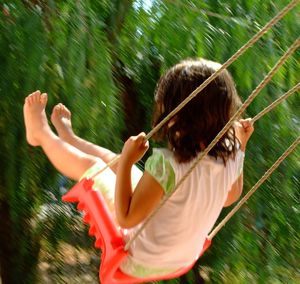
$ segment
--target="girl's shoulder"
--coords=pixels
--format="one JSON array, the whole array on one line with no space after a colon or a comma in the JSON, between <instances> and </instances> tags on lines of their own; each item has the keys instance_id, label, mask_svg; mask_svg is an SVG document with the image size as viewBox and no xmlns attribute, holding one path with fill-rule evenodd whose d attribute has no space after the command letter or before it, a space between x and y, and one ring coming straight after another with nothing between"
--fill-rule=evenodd
<instances>
[{"instance_id":1,"label":"girl's shoulder","mask_svg":"<svg viewBox=\"0 0 300 284\"><path fill-rule=\"evenodd\" d=\"M152 152L152 156L157 156L161 155L168 159L173 159L175 158L173 152L170 150L166 148L153 148Z\"/></svg>"},{"instance_id":2,"label":"girl's shoulder","mask_svg":"<svg viewBox=\"0 0 300 284\"><path fill-rule=\"evenodd\" d=\"M193 159L188 162L178 162L176 159L175 155L170 149L164 148L153 148L151 157L149 158L155 159L153 160L160 159L167 160L171 163L174 168L182 166L187 167L188 167L195 163L196 159L197 161L202 153L203 152L198 153L198 155ZM199 164L219 165L224 165L222 158L218 157L216 158L209 155L207 155L202 158L201 159L201 163Z\"/></svg>"},{"instance_id":3,"label":"girl's shoulder","mask_svg":"<svg viewBox=\"0 0 300 284\"><path fill-rule=\"evenodd\" d=\"M146 161L145 166L145 170L153 176L160 184L166 193L170 192L174 188L176 177L176 166L173 153L169 150L165 148L154 148L150 157Z\"/></svg>"},{"instance_id":4,"label":"girl's shoulder","mask_svg":"<svg viewBox=\"0 0 300 284\"><path fill-rule=\"evenodd\" d=\"M165 168L166 166L168 167L172 167L174 171L175 167L176 169L176 164L175 157L173 153L173 152L166 148L154 148L152 149L152 153L150 156L147 160L145 165L146 167L150 165L152 167Z\"/></svg>"},{"instance_id":5,"label":"girl's shoulder","mask_svg":"<svg viewBox=\"0 0 300 284\"><path fill-rule=\"evenodd\" d=\"M153 148L152 154L149 158L153 163L158 164L163 164L169 163L173 168L175 170L183 167L186 168L190 167L199 159L202 152L198 153L196 157L190 161L181 163L176 160L174 153L170 150L166 148ZM214 157L209 155L205 155L207 156L202 157L199 163L199 167L203 166L207 166L219 168L226 168L223 159L220 157ZM229 158L225 164L240 164L244 157L244 153L238 145L234 156Z\"/></svg>"}]
</instances>

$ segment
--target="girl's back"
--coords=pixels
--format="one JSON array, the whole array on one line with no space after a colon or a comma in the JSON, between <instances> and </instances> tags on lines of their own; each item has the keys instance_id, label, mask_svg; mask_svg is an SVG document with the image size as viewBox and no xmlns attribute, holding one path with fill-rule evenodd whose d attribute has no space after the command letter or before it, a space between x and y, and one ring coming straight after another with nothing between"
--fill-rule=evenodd
<instances>
[{"instance_id":1,"label":"girl's back","mask_svg":"<svg viewBox=\"0 0 300 284\"><path fill-rule=\"evenodd\" d=\"M225 202L231 186L237 178L241 170L243 163L243 152L239 150L236 155L235 159L229 159L225 166L221 158L216 159L209 156L205 157L197 166L180 187L154 216L147 225L143 231L133 243L131 250L131 256L127 262L131 262L137 264L141 267L153 268L148 276L152 273L158 275L161 269L163 274L168 270L173 271L177 269L191 264L191 262L197 258L202 250L207 235L212 228ZM185 175L195 160L185 163L178 163L170 150L166 149L154 149L153 155L146 161L146 169L163 187L167 194L184 175ZM129 237L134 234L140 225L128 232Z\"/></svg>"}]
</instances>

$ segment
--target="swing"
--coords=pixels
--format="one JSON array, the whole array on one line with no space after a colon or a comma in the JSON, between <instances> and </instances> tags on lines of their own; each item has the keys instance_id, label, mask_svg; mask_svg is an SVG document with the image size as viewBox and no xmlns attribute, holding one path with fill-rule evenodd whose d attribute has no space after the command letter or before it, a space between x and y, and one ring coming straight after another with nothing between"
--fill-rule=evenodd
<instances>
[{"instance_id":1,"label":"swing","mask_svg":"<svg viewBox=\"0 0 300 284\"><path fill-rule=\"evenodd\" d=\"M128 253L124 248L123 234L122 230L116 225L111 216L111 214L101 193L92 189L93 183L94 183L92 179L84 178L71 189L62 199L67 202L79 202L77 206L78 209L84 212L84 222L89 223L90 224L89 235L94 235L96 239L95 243L95 247L102 250L102 257L100 271L99 275L100 283L107 284L131 284L145 282L149 282L157 280L161 280L178 277L188 272L192 267L196 261L190 265L168 275L160 277L153 277L140 279L124 274L119 268L121 263L128 254ZM202 251L199 257L203 254L206 249L210 246L211 242L210 240L206 240Z\"/></svg>"},{"instance_id":2,"label":"swing","mask_svg":"<svg viewBox=\"0 0 300 284\"><path fill-rule=\"evenodd\" d=\"M159 277L153 277L141 279L124 274L119 268L121 263L128 254L125 248L122 231L114 222L101 193L92 189L93 183L92 179L84 178L78 183L66 194L61 198L66 202L79 202L77 206L78 210L84 211L84 222L90 223L89 236L96 236L95 247L102 250L102 258L99 273L100 283L107 284L134 284L144 282L148 282L176 278L186 273L192 268L196 261L188 266L181 269L173 273ZM207 238L199 257L210 247L212 239L217 233L235 213L249 198L256 190L271 174L279 165L297 146L300 142L300 136L292 144L278 159L274 164L230 212L224 219L212 232ZM300 88L298 83L298 89Z\"/></svg>"},{"instance_id":3,"label":"swing","mask_svg":"<svg viewBox=\"0 0 300 284\"><path fill-rule=\"evenodd\" d=\"M249 105L258 93L267 83L292 52L298 48L300 44L300 40L298 38L294 43L257 87L240 108L233 116L211 143L207 147L195 162L191 168L175 187L172 193L165 198L156 209L150 215L129 242L125 245L123 238L123 233L121 228L117 227L111 216L110 212L102 195L99 191L93 190L93 177L103 171L117 162L118 156L114 159L104 168L91 178L84 178L73 187L62 199L67 202L79 202L77 208L84 212L84 222L90 223L89 235L96 237L95 247L102 250L102 259L99 273L100 283L105 284L131 284L168 279L178 277L188 272L196 262L196 258L190 265L170 274L159 277L141 278L132 277L123 273L120 269L120 264L128 254L128 249L134 240L147 224L152 217L163 205L171 196L200 161L215 145L220 138L227 132L233 123L244 111ZM189 102L193 98L200 92L226 68L241 55L248 48L252 45L272 26L278 21L291 9L299 2L294 0L264 27L235 54L227 61L199 87L193 92L152 130L146 136L147 140L167 121ZM218 225L215 230L208 236L203 247L199 257L210 247L212 238L217 232L260 185L278 166L287 155L299 144L300 138L295 141L274 164L273 166L228 215L232 215ZM278 104L282 99L270 106L255 117L254 121L259 118ZM299 89L299 83L282 97L286 97Z\"/></svg>"}]
</instances>

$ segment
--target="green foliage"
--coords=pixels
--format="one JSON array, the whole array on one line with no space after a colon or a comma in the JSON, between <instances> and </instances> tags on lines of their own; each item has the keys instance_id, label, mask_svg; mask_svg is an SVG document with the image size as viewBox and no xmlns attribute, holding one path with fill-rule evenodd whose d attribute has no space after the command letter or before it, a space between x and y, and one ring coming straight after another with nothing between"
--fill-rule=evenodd
<instances>
[{"instance_id":1,"label":"green foliage","mask_svg":"<svg viewBox=\"0 0 300 284\"><path fill-rule=\"evenodd\" d=\"M23 126L22 107L25 96L36 89L49 92L48 114L55 104L61 101L73 111L73 125L76 132L85 138L117 152L121 150L122 140L130 134L150 130L154 88L160 74L178 61L187 57L204 57L223 63L281 9L290 1L243 0L239 1L154 0L146 7L146 1L69 1L5 1L1 2L0 24L0 160L0 215L11 224L0 231L0 256L9 251L7 263L13 277L12 283L34 283L40 245L45 245L45 241L55 249L59 242L68 240L74 227L59 209L43 223L38 223L42 204L48 203L47 192L58 188L57 173L49 164L39 149L33 149L26 144ZM216 237L211 248L199 261L192 272L180 279L170 280L162 283L195 283L200 274L209 283L299 283L300 227L300 179L299 148L295 152L290 156ZM299 134L300 127L299 110L299 94L295 94L258 122L247 151L245 166L245 192L253 185ZM300 33L299 17L300 9L299 5L229 68L244 101ZM253 116L293 86L299 81L300 54L298 49L277 73L271 82L253 102L247 111L246 116ZM9 247L4 246L3 230L12 241Z\"/></svg>"}]
</instances>

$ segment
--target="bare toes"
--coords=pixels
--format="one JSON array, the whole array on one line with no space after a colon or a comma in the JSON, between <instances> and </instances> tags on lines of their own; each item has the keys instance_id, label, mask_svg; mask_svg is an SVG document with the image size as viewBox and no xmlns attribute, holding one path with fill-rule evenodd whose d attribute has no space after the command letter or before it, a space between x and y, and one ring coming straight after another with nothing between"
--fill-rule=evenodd
<instances>
[{"instance_id":1,"label":"bare toes","mask_svg":"<svg viewBox=\"0 0 300 284\"><path fill-rule=\"evenodd\" d=\"M28 100L27 100L30 106L31 105L33 104L35 100L34 99L34 93L32 93L32 94L28 96Z\"/></svg>"},{"instance_id":2,"label":"bare toes","mask_svg":"<svg viewBox=\"0 0 300 284\"><path fill-rule=\"evenodd\" d=\"M40 95L41 95L40 91L34 91L36 92L32 93L31 98L32 98L32 102L35 103L39 102L40 100Z\"/></svg>"},{"instance_id":3,"label":"bare toes","mask_svg":"<svg viewBox=\"0 0 300 284\"><path fill-rule=\"evenodd\" d=\"M64 108L62 104L60 102L59 108L60 106L59 110L60 112L60 116L63 116L64 114Z\"/></svg>"},{"instance_id":4,"label":"bare toes","mask_svg":"<svg viewBox=\"0 0 300 284\"><path fill-rule=\"evenodd\" d=\"M63 105L62 106L62 113L66 118L70 119L71 115L71 113L67 107Z\"/></svg>"},{"instance_id":5,"label":"bare toes","mask_svg":"<svg viewBox=\"0 0 300 284\"><path fill-rule=\"evenodd\" d=\"M46 105L47 101L48 98L47 93L42 93L39 97L40 104L41 103L44 105Z\"/></svg>"},{"instance_id":6,"label":"bare toes","mask_svg":"<svg viewBox=\"0 0 300 284\"><path fill-rule=\"evenodd\" d=\"M34 92L29 95L28 95L26 99L27 103L31 104L35 103L37 94L38 94L38 91L36 91Z\"/></svg>"},{"instance_id":7,"label":"bare toes","mask_svg":"<svg viewBox=\"0 0 300 284\"><path fill-rule=\"evenodd\" d=\"M55 105L53 109L52 114L53 115L57 117L59 117L61 114L61 103L60 103L56 105Z\"/></svg>"}]
</instances>

